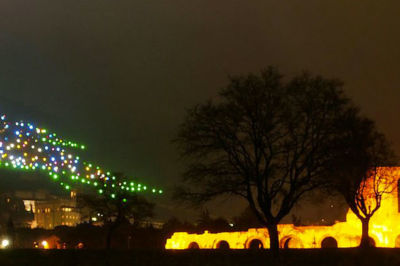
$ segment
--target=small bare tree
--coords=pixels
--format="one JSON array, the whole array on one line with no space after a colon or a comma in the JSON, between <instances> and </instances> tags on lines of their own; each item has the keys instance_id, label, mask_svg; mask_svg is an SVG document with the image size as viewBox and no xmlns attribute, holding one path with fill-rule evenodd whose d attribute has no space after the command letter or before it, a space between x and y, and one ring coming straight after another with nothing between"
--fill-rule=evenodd
<instances>
[{"instance_id":1,"label":"small bare tree","mask_svg":"<svg viewBox=\"0 0 400 266\"><path fill-rule=\"evenodd\" d=\"M82 195L79 197L80 207L88 209L89 219L91 219L93 213L98 221L102 222L107 229L106 239L105 244L107 249L111 249L111 241L115 231L125 222L128 222L133 219L137 222L145 218L152 217L153 215L154 204L148 201L142 196L128 192L124 190L118 190L114 189L110 186L103 188L104 192L100 195ZM123 180L125 176L121 173L115 173L116 180Z\"/></svg>"},{"instance_id":2,"label":"small bare tree","mask_svg":"<svg viewBox=\"0 0 400 266\"><path fill-rule=\"evenodd\" d=\"M333 187L333 191L338 192L343 196L352 212L359 218L362 224L362 234L360 247L369 247L373 244L369 234L369 223L371 218L381 206L382 200L386 194L391 193L395 186L395 179L392 175L393 168L389 167L395 165L397 161L395 154L385 136L377 130L375 125L370 119L357 117L356 112L354 110L346 115L341 124L343 135L336 146L341 152L335 153L339 156L333 161L334 163L331 173L331 179Z\"/></svg>"}]
</instances>

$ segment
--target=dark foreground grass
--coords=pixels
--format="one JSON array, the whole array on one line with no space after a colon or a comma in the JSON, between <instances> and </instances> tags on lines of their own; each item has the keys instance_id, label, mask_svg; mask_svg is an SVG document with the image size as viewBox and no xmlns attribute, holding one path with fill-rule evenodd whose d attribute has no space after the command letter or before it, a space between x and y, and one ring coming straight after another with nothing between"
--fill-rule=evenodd
<instances>
[{"instance_id":1,"label":"dark foreground grass","mask_svg":"<svg viewBox=\"0 0 400 266\"><path fill-rule=\"evenodd\" d=\"M37 266L81 266L85 265L102 266L127 265L144 266L164 265L167 266L198 266L219 265L224 266L267 265L286 265L307 266L311 265L342 266L367 266L372 265L376 266L395 265L400 265L400 249L372 249L367 251L363 251L356 249L341 249L323 250L282 250L279 261L273 259L269 251L250 251L246 250L228 251L211 250L181 251L139 250L120 251L114 250L110 251L98 250L4 250L0 251L0 266L28 266L32 265Z\"/></svg>"}]
</instances>

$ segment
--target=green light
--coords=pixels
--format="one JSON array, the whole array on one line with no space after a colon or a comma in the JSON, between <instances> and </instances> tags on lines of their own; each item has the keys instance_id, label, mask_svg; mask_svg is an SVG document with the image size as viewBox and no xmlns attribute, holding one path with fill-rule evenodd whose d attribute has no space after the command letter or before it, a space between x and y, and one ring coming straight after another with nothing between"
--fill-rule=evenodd
<instances>
[{"instance_id":1,"label":"green light","mask_svg":"<svg viewBox=\"0 0 400 266\"><path fill-rule=\"evenodd\" d=\"M111 198L115 199L114 198L116 197L115 194L111 194Z\"/></svg>"},{"instance_id":2,"label":"green light","mask_svg":"<svg viewBox=\"0 0 400 266\"><path fill-rule=\"evenodd\" d=\"M123 202L126 203L127 201L126 197L125 199L124 197Z\"/></svg>"},{"instance_id":3,"label":"green light","mask_svg":"<svg viewBox=\"0 0 400 266\"><path fill-rule=\"evenodd\" d=\"M2 143L7 150L4 155L0 157L0 166L11 168L21 171L36 170L42 170L49 175L49 179L54 180L64 188L68 190L72 189L78 183L93 185L99 193L103 193L109 196L113 193L113 198L119 198L120 191L133 193L147 190L146 186L142 184L134 182L123 176L116 175L111 171L106 171L95 163L77 161L81 158L75 154L68 152L73 147L80 149L86 149L85 145L62 139L55 134L39 127L34 127L31 123L14 122L17 128L10 127L11 133L15 133L15 143ZM162 193L162 190L148 188L155 193ZM30 130L25 130L25 124ZM2 130L0 137L4 135ZM107 191L107 184L110 191ZM62 183L66 181L70 184ZM97 187L102 188L100 191ZM30 135L31 132L35 134Z\"/></svg>"}]
</instances>

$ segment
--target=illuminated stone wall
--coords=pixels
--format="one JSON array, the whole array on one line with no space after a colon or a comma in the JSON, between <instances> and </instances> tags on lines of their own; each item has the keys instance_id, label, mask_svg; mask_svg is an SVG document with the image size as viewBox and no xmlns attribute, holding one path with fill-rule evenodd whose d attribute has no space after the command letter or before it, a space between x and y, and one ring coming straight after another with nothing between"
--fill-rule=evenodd
<instances>
[{"instance_id":1,"label":"illuminated stone wall","mask_svg":"<svg viewBox=\"0 0 400 266\"><path fill-rule=\"evenodd\" d=\"M337 245L339 247L355 247L359 245L361 237L361 223L350 209L347 213L345 222L338 222L331 226L295 226L291 224L286 224L278 225L280 244L280 248L318 248ZM221 248L242 249L247 249L251 247L258 247L269 248L269 237L267 229L263 228L257 228L246 231L236 232L210 233L206 231L202 234L189 234L185 232L177 232L173 234L171 238L166 241L165 249L186 249L190 248L213 249ZM398 189L398 181L400 177L400 167L395 168L383 168L390 170L390 174L395 182L391 193L384 195L380 209L375 213L370 222L370 229L369 233L374 242L377 247L400 247L400 221Z\"/></svg>"}]
</instances>

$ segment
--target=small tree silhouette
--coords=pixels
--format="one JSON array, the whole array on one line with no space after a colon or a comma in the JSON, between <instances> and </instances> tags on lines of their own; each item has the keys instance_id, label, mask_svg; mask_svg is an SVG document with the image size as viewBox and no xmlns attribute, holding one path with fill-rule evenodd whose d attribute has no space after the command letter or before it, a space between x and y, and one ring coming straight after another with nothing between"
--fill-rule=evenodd
<instances>
[{"instance_id":1,"label":"small tree silhouette","mask_svg":"<svg viewBox=\"0 0 400 266\"><path fill-rule=\"evenodd\" d=\"M100 195L82 195L80 198L80 205L89 209L89 214L95 214L97 219L102 222L105 227L107 227L106 244L107 249L111 249L111 242L113 234L115 231L122 223L134 220L137 223L145 218L153 216L153 212L154 204L150 203L144 198L136 194L133 194L124 190L116 190L109 186L102 191L104 192ZM124 179L123 173L114 173L117 182Z\"/></svg>"}]
</instances>

